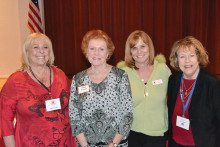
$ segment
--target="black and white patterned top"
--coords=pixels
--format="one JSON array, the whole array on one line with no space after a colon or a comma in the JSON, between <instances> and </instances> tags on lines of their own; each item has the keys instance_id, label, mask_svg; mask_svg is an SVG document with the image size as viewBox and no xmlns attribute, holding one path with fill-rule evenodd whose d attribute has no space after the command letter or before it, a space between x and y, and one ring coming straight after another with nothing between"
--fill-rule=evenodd
<instances>
[{"instance_id":1,"label":"black and white patterned top","mask_svg":"<svg viewBox=\"0 0 220 147\"><path fill-rule=\"evenodd\" d=\"M103 81L98 84L94 83L90 78L86 70L83 71L74 76L72 81L70 98L69 103L69 109L70 123L72 130L73 136L83 133L91 147L95 146L104 147L111 143L116 133L123 135L125 140L129 133L131 126L133 118L133 105L131 95L130 84L126 72L113 66L111 70ZM78 91L80 86L84 87L85 85L89 85L90 90L83 93ZM127 141L125 141L118 146L127 147Z\"/></svg>"}]
</instances>

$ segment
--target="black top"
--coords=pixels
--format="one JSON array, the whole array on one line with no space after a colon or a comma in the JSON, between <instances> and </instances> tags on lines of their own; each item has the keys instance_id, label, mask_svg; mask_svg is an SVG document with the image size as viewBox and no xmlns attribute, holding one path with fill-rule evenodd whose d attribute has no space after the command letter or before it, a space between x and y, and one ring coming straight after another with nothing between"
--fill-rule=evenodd
<instances>
[{"instance_id":1,"label":"black top","mask_svg":"<svg viewBox=\"0 0 220 147\"><path fill-rule=\"evenodd\" d=\"M193 136L195 143L196 147L220 147L220 81L214 76L207 72L203 70L201 70L199 75L197 81L194 92L192 96L191 103L189 107L189 118ZM173 137L172 136L172 117L178 95L179 87L181 81L181 77L182 73L179 72L170 76L168 86L168 100L167 104L168 104L169 127L169 138Z\"/></svg>"}]
</instances>

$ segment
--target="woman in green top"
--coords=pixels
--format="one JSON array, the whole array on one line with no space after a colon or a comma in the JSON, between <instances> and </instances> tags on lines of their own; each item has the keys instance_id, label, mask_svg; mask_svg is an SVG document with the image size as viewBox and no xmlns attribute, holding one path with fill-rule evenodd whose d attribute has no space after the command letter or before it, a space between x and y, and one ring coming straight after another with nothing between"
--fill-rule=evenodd
<instances>
[{"instance_id":1,"label":"woman in green top","mask_svg":"<svg viewBox=\"0 0 220 147\"><path fill-rule=\"evenodd\" d=\"M118 64L118 67L126 71L128 75L131 86L131 88L134 106L134 117L132 126L130 134L128 138L128 147L166 147L166 142L165 133L168 129L168 118L166 100L168 79L171 74L170 70L165 63L166 61L163 55L154 56L155 53L152 41L148 35L144 32L138 30L131 33L128 38L126 43L125 52L125 61Z\"/></svg>"}]
</instances>

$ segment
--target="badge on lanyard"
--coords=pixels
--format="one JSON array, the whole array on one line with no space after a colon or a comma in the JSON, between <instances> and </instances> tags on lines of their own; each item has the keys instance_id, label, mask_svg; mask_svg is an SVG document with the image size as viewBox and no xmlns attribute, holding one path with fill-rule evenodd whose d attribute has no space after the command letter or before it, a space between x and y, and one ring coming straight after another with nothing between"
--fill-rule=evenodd
<instances>
[{"instance_id":1,"label":"badge on lanyard","mask_svg":"<svg viewBox=\"0 0 220 147\"><path fill-rule=\"evenodd\" d=\"M186 117L177 116L176 122L176 126L177 126L184 129L189 130L190 123L189 119L185 118Z\"/></svg>"},{"instance_id":2,"label":"badge on lanyard","mask_svg":"<svg viewBox=\"0 0 220 147\"><path fill-rule=\"evenodd\" d=\"M190 101L195 88L196 83L198 76L200 72L200 70L196 78L191 91L187 101L186 104L184 104L183 95L182 87L180 86L180 95L183 106L183 117L185 117L185 113L189 104ZM183 74L182 73L181 81L181 85L182 85L183 78Z\"/></svg>"},{"instance_id":3,"label":"badge on lanyard","mask_svg":"<svg viewBox=\"0 0 220 147\"><path fill-rule=\"evenodd\" d=\"M29 67L30 71L37 81L48 91L49 95L51 98L51 100L46 100L45 102L46 108L46 112L57 110L61 109L61 107L60 98L52 99L51 90L51 69L48 65L50 72L50 89L49 89L39 80L37 78L31 68L32 67Z\"/></svg>"},{"instance_id":4,"label":"badge on lanyard","mask_svg":"<svg viewBox=\"0 0 220 147\"><path fill-rule=\"evenodd\" d=\"M45 102L46 108L46 112L57 110L61 109L61 107L60 98L55 98L57 99L46 100Z\"/></svg>"}]
</instances>

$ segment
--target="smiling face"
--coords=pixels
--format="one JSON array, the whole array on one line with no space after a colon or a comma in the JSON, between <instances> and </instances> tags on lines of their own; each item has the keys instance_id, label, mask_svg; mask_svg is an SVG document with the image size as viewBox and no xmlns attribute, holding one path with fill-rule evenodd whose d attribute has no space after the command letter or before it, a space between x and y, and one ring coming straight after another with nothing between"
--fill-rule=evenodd
<instances>
[{"instance_id":1,"label":"smiling face","mask_svg":"<svg viewBox=\"0 0 220 147\"><path fill-rule=\"evenodd\" d=\"M195 47L191 46L190 48L186 47L181 47L177 53L178 57L178 61L179 67L183 73L184 74L184 78L187 79L196 79L197 76L199 72L200 68L197 55L195 49Z\"/></svg>"},{"instance_id":2,"label":"smiling face","mask_svg":"<svg viewBox=\"0 0 220 147\"><path fill-rule=\"evenodd\" d=\"M41 38L40 38L36 40L35 40L31 46L30 44L30 46L27 50L27 54L30 66L32 67L33 66L46 66L47 63L49 59L49 55L50 53L49 48L45 41Z\"/></svg>"},{"instance_id":3,"label":"smiling face","mask_svg":"<svg viewBox=\"0 0 220 147\"><path fill-rule=\"evenodd\" d=\"M131 55L135 62L135 64L140 64L147 63L148 65L149 59L149 47L148 45L144 43L142 39L139 39L136 45L132 48L131 49Z\"/></svg>"},{"instance_id":4,"label":"smiling face","mask_svg":"<svg viewBox=\"0 0 220 147\"><path fill-rule=\"evenodd\" d=\"M90 65L97 66L98 66L106 64L106 60L108 56L108 49L106 43L103 39L93 39L89 41L87 50L86 51L86 55L88 59L88 61L92 64Z\"/></svg>"}]
</instances>

